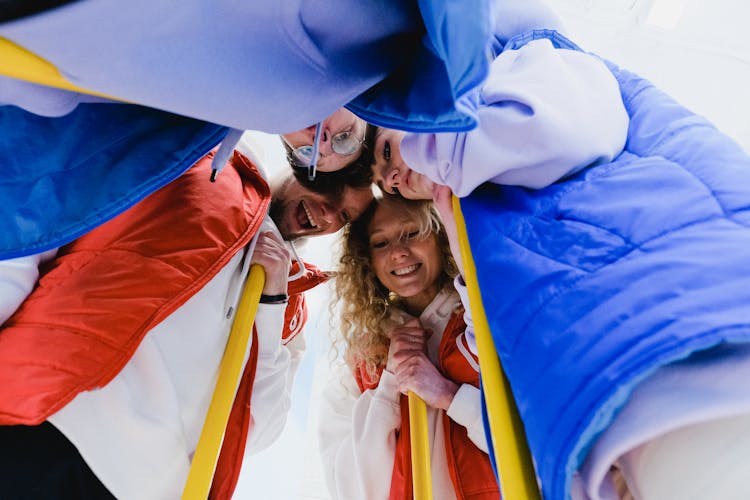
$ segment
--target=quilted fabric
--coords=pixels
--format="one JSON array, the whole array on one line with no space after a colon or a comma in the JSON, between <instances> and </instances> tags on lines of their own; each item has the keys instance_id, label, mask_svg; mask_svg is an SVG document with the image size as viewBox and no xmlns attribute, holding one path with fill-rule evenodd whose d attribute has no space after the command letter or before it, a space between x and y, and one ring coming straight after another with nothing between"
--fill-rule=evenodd
<instances>
[{"instance_id":1,"label":"quilted fabric","mask_svg":"<svg viewBox=\"0 0 750 500\"><path fill-rule=\"evenodd\" d=\"M750 164L750 159L737 144L638 76L610 65L618 81L631 121L625 151L612 162L590 168L539 191L487 184L461 202L484 305L498 354L510 380L541 481L544 499L568 499L570 479L599 433L604 430L638 383L660 366L725 341L750 342Z\"/></svg>"}]
</instances>

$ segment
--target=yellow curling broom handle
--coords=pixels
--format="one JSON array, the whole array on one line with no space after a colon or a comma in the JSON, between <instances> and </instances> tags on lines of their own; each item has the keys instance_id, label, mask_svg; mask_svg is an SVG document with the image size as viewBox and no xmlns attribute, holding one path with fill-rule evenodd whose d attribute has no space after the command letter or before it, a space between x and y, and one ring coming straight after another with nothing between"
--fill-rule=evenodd
<instances>
[{"instance_id":1,"label":"yellow curling broom handle","mask_svg":"<svg viewBox=\"0 0 750 500\"><path fill-rule=\"evenodd\" d=\"M120 99L79 87L67 81L53 64L22 47L5 38L0 37L0 75L52 87L118 100Z\"/></svg>"},{"instance_id":2,"label":"yellow curling broom handle","mask_svg":"<svg viewBox=\"0 0 750 500\"><path fill-rule=\"evenodd\" d=\"M409 391L408 395L410 440L411 448L411 458L414 500L432 500L432 494L430 452L426 406L425 402L413 392Z\"/></svg>"},{"instance_id":3,"label":"yellow curling broom handle","mask_svg":"<svg viewBox=\"0 0 750 500\"><path fill-rule=\"evenodd\" d=\"M459 236L461 252L475 332L481 374L496 463L500 480L503 500L540 500L535 471L522 425L508 381L502 369L494 344L481 299L474 262L471 253L459 199L453 196L453 208Z\"/></svg>"},{"instance_id":4,"label":"yellow curling broom handle","mask_svg":"<svg viewBox=\"0 0 750 500\"><path fill-rule=\"evenodd\" d=\"M245 356L262 290L265 282L265 273L261 265L253 264L250 269L249 275L241 296L236 316L233 322L226 348L220 366L217 382L197 446L183 493L182 500L207 500L228 420L242 373Z\"/></svg>"}]
</instances>

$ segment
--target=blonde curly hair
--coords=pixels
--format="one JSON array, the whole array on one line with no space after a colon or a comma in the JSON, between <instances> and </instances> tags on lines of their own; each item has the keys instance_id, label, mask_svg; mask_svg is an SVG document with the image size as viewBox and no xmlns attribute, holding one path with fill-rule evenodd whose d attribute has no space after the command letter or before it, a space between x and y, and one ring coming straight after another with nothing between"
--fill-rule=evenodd
<instances>
[{"instance_id":1,"label":"blonde curly hair","mask_svg":"<svg viewBox=\"0 0 750 500\"><path fill-rule=\"evenodd\" d=\"M335 299L331 308L340 307L340 336L333 341L336 348L343 347L345 361L353 370L364 364L369 376L374 376L378 368L386 364L390 340L388 334L393 308L401 309L401 298L383 285L376 276L371 264L369 227L378 207L382 205L393 205L417 221L421 238L425 238L432 234L436 235L442 261L442 272L439 278L440 289L446 288L453 290L452 280L459 273L451 253L445 230L430 201L412 201L396 196L385 195L374 200L361 217L346 227L343 233L339 267L335 275Z\"/></svg>"}]
</instances>

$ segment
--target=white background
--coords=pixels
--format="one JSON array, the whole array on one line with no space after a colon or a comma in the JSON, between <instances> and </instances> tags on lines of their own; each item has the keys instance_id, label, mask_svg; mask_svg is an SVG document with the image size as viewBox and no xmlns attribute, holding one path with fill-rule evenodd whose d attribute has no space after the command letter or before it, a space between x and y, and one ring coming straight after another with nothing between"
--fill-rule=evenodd
<instances>
[{"instance_id":1,"label":"white background","mask_svg":"<svg viewBox=\"0 0 750 500\"><path fill-rule=\"evenodd\" d=\"M577 44L649 79L690 109L707 117L750 152L750 42L746 32L750 30L750 3L739 0L547 0L567 24L569 35ZM235 495L235 499L328 499L318 459L316 436L318 395L330 362L327 286L322 286L308 294L311 317L306 330L308 350L297 377L291 410L284 433L275 445L261 453L247 457ZM278 137L253 133L249 139L255 147L263 150L267 167L272 170L286 168ZM335 238L315 239L305 250L308 260L325 269L332 269L331 256Z\"/></svg>"}]
</instances>

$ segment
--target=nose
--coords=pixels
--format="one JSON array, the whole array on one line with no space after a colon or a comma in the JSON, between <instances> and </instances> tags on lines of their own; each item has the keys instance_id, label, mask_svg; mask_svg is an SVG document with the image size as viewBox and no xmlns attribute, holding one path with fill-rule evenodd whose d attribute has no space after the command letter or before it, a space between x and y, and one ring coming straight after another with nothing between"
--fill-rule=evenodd
<instances>
[{"instance_id":1,"label":"nose","mask_svg":"<svg viewBox=\"0 0 750 500\"><path fill-rule=\"evenodd\" d=\"M407 257L410 253L410 249L407 242L404 239L400 238L393 242L391 246L391 260L397 261L402 258Z\"/></svg>"},{"instance_id":2,"label":"nose","mask_svg":"<svg viewBox=\"0 0 750 500\"><path fill-rule=\"evenodd\" d=\"M400 170L395 166L388 166L383 173L382 178L382 184L386 191L390 194L394 194L394 188L397 188L400 184Z\"/></svg>"},{"instance_id":3,"label":"nose","mask_svg":"<svg viewBox=\"0 0 750 500\"><path fill-rule=\"evenodd\" d=\"M322 157L326 157L333 153L330 132L323 126L321 129L318 146L318 154ZM313 125L304 129L305 139L310 146L314 146L316 125Z\"/></svg>"},{"instance_id":4,"label":"nose","mask_svg":"<svg viewBox=\"0 0 750 500\"><path fill-rule=\"evenodd\" d=\"M335 207L328 203L323 202L320 206L320 213L319 217L321 217L324 221L329 222L335 219Z\"/></svg>"},{"instance_id":5,"label":"nose","mask_svg":"<svg viewBox=\"0 0 750 500\"><path fill-rule=\"evenodd\" d=\"M330 132L324 125L321 130L319 142L319 153L322 157L326 157L334 154L333 147L332 137Z\"/></svg>"},{"instance_id":6,"label":"nose","mask_svg":"<svg viewBox=\"0 0 750 500\"><path fill-rule=\"evenodd\" d=\"M344 223L341 221L340 212L335 205L328 202L320 203L320 210L318 214L318 225L319 229L328 233L332 233L337 231L343 227Z\"/></svg>"}]
</instances>

